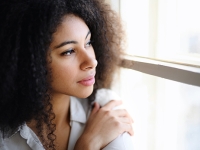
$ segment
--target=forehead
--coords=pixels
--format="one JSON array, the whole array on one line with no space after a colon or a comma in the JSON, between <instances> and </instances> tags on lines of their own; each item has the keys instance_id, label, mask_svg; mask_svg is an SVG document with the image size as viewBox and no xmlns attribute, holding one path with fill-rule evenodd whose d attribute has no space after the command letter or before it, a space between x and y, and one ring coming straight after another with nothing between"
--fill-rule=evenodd
<instances>
[{"instance_id":1,"label":"forehead","mask_svg":"<svg viewBox=\"0 0 200 150\"><path fill-rule=\"evenodd\" d=\"M67 15L63 17L62 22L57 28L57 29L53 36L60 36L64 35L67 36L65 35L71 36L76 35L87 34L87 33L89 30L88 26L85 23L82 19L74 15L70 15L72 14L68 15Z\"/></svg>"}]
</instances>

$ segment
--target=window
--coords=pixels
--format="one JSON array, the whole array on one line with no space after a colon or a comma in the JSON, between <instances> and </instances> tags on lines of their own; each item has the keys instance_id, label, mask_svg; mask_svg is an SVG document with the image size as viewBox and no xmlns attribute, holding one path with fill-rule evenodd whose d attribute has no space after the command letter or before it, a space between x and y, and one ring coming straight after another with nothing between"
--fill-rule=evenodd
<instances>
[{"instance_id":1,"label":"window","mask_svg":"<svg viewBox=\"0 0 200 150\"><path fill-rule=\"evenodd\" d=\"M139 1L135 0L123 0L119 1L120 9L120 13L124 21L127 31L128 35L129 45L127 51L127 53L132 55L152 58L155 59L159 59L186 64L191 64L200 66L200 21L198 19L200 12L199 5L200 7L200 2L197 0L143 0ZM115 7L116 10L119 7Z\"/></svg>"},{"instance_id":2,"label":"window","mask_svg":"<svg viewBox=\"0 0 200 150\"><path fill-rule=\"evenodd\" d=\"M200 143L200 87L190 85L146 74L129 69L121 69L121 82L119 91L120 91L126 107L133 117L135 121L134 125L134 129L135 133L133 141L135 146L135 150L199 150L200 148L199 141Z\"/></svg>"},{"instance_id":3,"label":"window","mask_svg":"<svg viewBox=\"0 0 200 150\"><path fill-rule=\"evenodd\" d=\"M106 0L121 16L127 32L127 36L128 46L126 52L129 56L124 57L120 74L120 83L114 86L114 90L119 92L127 108L135 120L134 126L135 134L133 140L136 150L200 150L200 72L200 20L198 14L200 14L200 0L110 0Z\"/></svg>"},{"instance_id":4,"label":"window","mask_svg":"<svg viewBox=\"0 0 200 150\"><path fill-rule=\"evenodd\" d=\"M200 1L198 0L159 0L158 9L158 38L157 52L158 50L156 57L164 59L168 59L189 64L200 65L200 20L198 20L198 19L200 12L199 5L200 7Z\"/></svg>"}]
</instances>

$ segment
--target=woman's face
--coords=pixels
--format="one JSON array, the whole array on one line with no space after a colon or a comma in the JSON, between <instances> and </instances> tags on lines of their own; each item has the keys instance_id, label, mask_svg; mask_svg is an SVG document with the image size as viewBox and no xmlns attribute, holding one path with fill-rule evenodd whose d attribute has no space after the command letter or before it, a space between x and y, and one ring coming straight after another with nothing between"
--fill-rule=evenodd
<instances>
[{"instance_id":1,"label":"woman's face","mask_svg":"<svg viewBox=\"0 0 200 150\"><path fill-rule=\"evenodd\" d=\"M65 16L61 25L59 25L56 31L53 35L53 40L50 46L49 66L51 74L51 85L52 89L51 90L52 94L61 94L83 98L87 97L91 94L93 90L93 86L95 82L95 69L97 65L97 61L96 60L94 51L90 41L91 37L90 31L88 27L82 19L73 15Z\"/></svg>"}]
</instances>

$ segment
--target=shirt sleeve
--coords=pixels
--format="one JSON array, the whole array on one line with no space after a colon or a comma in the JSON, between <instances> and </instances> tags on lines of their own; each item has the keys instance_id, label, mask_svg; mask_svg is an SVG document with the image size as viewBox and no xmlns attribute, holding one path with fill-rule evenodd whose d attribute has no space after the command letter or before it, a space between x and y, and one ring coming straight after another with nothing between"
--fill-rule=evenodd
<instances>
[{"instance_id":1,"label":"shirt sleeve","mask_svg":"<svg viewBox=\"0 0 200 150\"><path fill-rule=\"evenodd\" d=\"M134 150L133 144L133 140L131 136L126 132L122 134L115 139L111 142L105 147L101 150Z\"/></svg>"}]
</instances>

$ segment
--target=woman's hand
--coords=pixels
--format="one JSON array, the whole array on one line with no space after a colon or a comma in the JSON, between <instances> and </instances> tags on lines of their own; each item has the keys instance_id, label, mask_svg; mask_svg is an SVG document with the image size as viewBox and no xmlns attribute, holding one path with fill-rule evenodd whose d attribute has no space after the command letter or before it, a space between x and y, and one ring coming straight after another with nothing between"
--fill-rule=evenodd
<instances>
[{"instance_id":1,"label":"woman's hand","mask_svg":"<svg viewBox=\"0 0 200 150\"><path fill-rule=\"evenodd\" d=\"M83 133L77 142L75 148L75 150L100 150L117 137L124 132L128 132L131 135L133 135L132 123L133 123L132 119L129 115L126 110L122 109L113 110L113 108L121 104L123 102L119 101L116 101L112 100L104 106L100 108L100 107L98 103L94 103L94 107L91 113L84 130Z\"/></svg>"}]
</instances>

